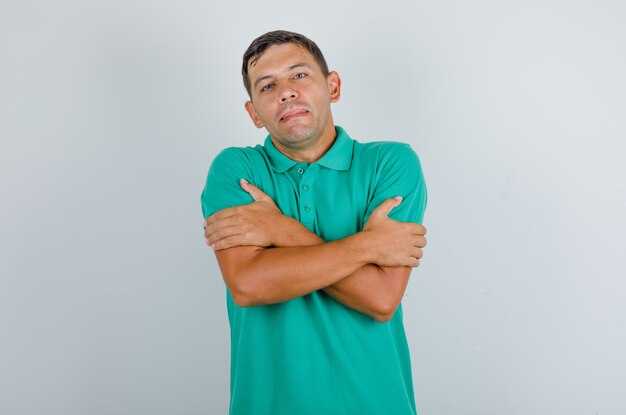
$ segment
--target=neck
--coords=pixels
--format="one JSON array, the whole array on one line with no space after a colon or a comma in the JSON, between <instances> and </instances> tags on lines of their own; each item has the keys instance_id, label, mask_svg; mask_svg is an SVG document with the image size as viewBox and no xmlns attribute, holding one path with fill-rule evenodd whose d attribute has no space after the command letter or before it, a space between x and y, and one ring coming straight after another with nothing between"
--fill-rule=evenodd
<instances>
[{"instance_id":1,"label":"neck","mask_svg":"<svg viewBox=\"0 0 626 415\"><path fill-rule=\"evenodd\" d=\"M320 136L311 147L299 149L295 148L288 148L279 144L274 140L271 141L279 151L291 159L300 162L313 163L320 159L333 145L337 135L332 117L330 117L325 127Z\"/></svg>"}]
</instances>

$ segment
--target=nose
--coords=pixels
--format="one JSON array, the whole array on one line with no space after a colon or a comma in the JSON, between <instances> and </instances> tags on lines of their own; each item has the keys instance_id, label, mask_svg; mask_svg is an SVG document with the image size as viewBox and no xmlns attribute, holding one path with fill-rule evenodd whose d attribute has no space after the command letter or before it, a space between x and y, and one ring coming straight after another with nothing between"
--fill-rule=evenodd
<instances>
[{"instance_id":1,"label":"nose","mask_svg":"<svg viewBox=\"0 0 626 415\"><path fill-rule=\"evenodd\" d=\"M296 99L297 97L297 93L295 89L290 85L286 85L280 92L280 99L282 103L287 102L285 101Z\"/></svg>"}]
</instances>

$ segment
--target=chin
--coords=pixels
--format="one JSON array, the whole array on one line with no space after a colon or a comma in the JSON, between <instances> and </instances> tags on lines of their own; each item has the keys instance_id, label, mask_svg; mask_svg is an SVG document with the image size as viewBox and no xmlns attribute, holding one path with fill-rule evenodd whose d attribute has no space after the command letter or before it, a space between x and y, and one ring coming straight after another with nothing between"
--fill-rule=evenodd
<instances>
[{"instance_id":1,"label":"chin","mask_svg":"<svg viewBox=\"0 0 626 415\"><path fill-rule=\"evenodd\" d=\"M321 134L321 131L311 126L303 126L301 127L294 127L289 131L282 135L282 139L286 142L293 144L295 144L307 141L316 136Z\"/></svg>"}]
</instances>

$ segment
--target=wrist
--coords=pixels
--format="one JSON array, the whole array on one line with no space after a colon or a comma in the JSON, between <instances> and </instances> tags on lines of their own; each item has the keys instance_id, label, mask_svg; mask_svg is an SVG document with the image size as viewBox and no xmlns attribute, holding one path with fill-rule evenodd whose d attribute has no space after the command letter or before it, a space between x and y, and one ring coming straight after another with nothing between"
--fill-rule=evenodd
<instances>
[{"instance_id":1,"label":"wrist","mask_svg":"<svg viewBox=\"0 0 626 415\"><path fill-rule=\"evenodd\" d=\"M279 247L308 246L317 245L324 242L324 241L298 221L288 216L283 216L284 220L281 224L274 229L276 229L274 241L274 246Z\"/></svg>"},{"instance_id":2,"label":"wrist","mask_svg":"<svg viewBox=\"0 0 626 415\"><path fill-rule=\"evenodd\" d=\"M369 232L365 231L362 231L340 240L345 243L345 247L348 255L353 258L362 266L371 263L376 263L376 252L372 248L371 238Z\"/></svg>"}]
</instances>

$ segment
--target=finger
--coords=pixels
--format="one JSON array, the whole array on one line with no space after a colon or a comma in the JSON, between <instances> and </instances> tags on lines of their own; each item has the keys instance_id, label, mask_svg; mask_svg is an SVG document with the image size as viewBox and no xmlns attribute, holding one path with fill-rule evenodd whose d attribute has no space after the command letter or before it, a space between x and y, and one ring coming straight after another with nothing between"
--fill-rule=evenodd
<instances>
[{"instance_id":1,"label":"finger","mask_svg":"<svg viewBox=\"0 0 626 415\"><path fill-rule=\"evenodd\" d=\"M222 227L209 233L205 237L207 241L210 245L214 244L219 241L226 238L238 235L242 235L244 234L238 226L229 226L227 227Z\"/></svg>"},{"instance_id":2,"label":"finger","mask_svg":"<svg viewBox=\"0 0 626 415\"><path fill-rule=\"evenodd\" d=\"M411 222L405 222L406 229L412 234L415 235L424 236L426 233L426 229L423 225Z\"/></svg>"},{"instance_id":3,"label":"finger","mask_svg":"<svg viewBox=\"0 0 626 415\"><path fill-rule=\"evenodd\" d=\"M407 259L408 257L410 262L413 259L421 259L423 255L423 253L420 248L415 247L411 247L407 252Z\"/></svg>"},{"instance_id":4,"label":"finger","mask_svg":"<svg viewBox=\"0 0 626 415\"><path fill-rule=\"evenodd\" d=\"M417 224L416 230L418 234L422 235L426 235L427 230L426 229L423 225L419 224Z\"/></svg>"},{"instance_id":5,"label":"finger","mask_svg":"<svg viewBox=\"0 0 626 415\"><path fill-rule=\"evenodd\" d=\"M253 198L256 201L265 200L269 198L269 196L267 195L257 187L254 185L248 182L244 179L243 178L240 180L240 184L242 188L242 189L249 193Z\"/></svg>"},{"instance_id":6,"label":"finger","mask_svg":"<svg viewBox=\"0 0 626 415\"><path fill-rule=\"evenodd\" d=\"M396 197L384 200L378 207L376 207L372 213L372 216L377 215L382 215L386 216L390 213L392 209L396 207L400 204L402 200L402 196L396 196Z\"/></svg>"},{"instance_id":7,"label":"finger","mask_svg":"<svg viewBox=\"0 0 626 415\"><path fill-rule=\"evenodd\" d=\"M205 231L205 237L214 233L220 229L231 226L237 225L236 217L231 217L218 221L208 222Z\"/></svg>"},{"instance_id":8,"label":"finger","mask_svg":"<svg viewBox=\"0 0 626 415\"><path fill-rule=\"evenodd\" d=\"M222 217L218 218L219 217L211 218L207 219L206 229L213 229L218 228L222 226L231 226L234 224L242 222L241 217L234 213L231 215L226 217Z\"/></svg>"},{"instance_id":9,"label":"finger","mask_svg":"<svg viewBox=\"0 0 626 415\"><path fill-rule=\"evenodd\" d=\"M238 236L230 236L219 241L214 244L213 245L213 249L216 250L220 250L238 246L242 246L246 244L244 240Z\"/></svg>"},{"instance_id":10,"label":"finger","mask_svg":"<svg viewBox=\"0 0 626 415\"><path fill-rule=\"evenodd\" d=\"M427 242L426 238L420 235L421 236L417 236L414 243L414 246L416 246L420 248L424 248L427 244Z\"/></svg>"},{"instance_id":11,"label":"finger","mask_svg":"<svg viewBox=\"0 0 626 415\"><path fill-rule=\"evenodd\" d=\"M416 267L418 266L420 262L419 258L417 258L413 256L408 256L405 258L405 262L402 266L412 267Z\"/></svg>"},{"instance_id":12,"label":"finger","mask_svg":"<svg viewBox=\"0 0 626 415\"><path fill-rule=\"evenodd\" d=\"M221 210L206 218L206 221L207 225L210 225L236 215L237 213L236 209L239 208L236 206L234 207L226 208Z\"/></svg>"},{"instance_id":13,"label":"finger","mask_svg":"<svg viewBox=\"0 0 626 415\"><path fill-rule=\"evenodd\" d=\"M423 252L421 248L415 247L411 252L411 256L415 258L420 259L423 257Z\"/></svg>"}]
</instances>

